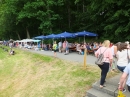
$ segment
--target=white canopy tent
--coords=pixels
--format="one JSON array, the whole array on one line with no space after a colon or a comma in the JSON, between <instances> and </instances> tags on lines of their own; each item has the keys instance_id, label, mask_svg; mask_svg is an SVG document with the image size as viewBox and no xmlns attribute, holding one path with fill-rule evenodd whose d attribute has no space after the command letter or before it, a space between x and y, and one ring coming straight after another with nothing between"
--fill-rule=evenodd
<instances>
[{"instance_id":1,"label":"white canopy tent","mask_svg":"<svg viewBox=\"0 0 130 97\"><path fill-rule=\"evenodd\" d=\"M26 43L33 42L37 43L37 49L39 47L38 44L38 42L42 41L40 40L28 39L22 39L24 40L20 40L14 41L20 43L25 43L24 47L27 48L31 48L31 46Z\"/></svg>"},{"instance_id":2,"label":"white canopy tent","mask_svg":"<svg viewBox=\"0 0 130 97\"><path fill-rule=\"evenodd\" d=\"M38 40L30 39L24 39L20 41L17 42L40 42L42 40Z\"/></svg>"}]
</instances>

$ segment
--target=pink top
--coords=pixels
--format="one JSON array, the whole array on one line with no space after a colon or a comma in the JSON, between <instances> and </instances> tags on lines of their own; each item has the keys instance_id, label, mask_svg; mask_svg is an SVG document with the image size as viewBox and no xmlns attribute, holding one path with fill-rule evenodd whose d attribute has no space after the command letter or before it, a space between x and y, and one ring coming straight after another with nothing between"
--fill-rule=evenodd
<instances>
[{"instance_id":1,"label":"pink top","mask_svg":"<svg viewBox=\"0 0 130 97\"><path fill-rule=\"evenodd\" d=\"M63 48L66 48L66 44L67 43L63 42Z\"/></svg>"},{"instance_id":2,"label":"pink top","mask_svg":"<svg viewBox=\"0 0 130 97\"><path fill-rule=\"evenodd\" d=\"M113 59L113 55L112 55L112 52L110 48L106 48L106 47L101 47L95 53L96 58L100 53L103 53L104 54L104 61L103 62L107 62L110 63L110 59ZM104 51L105 51L105 52ZM103 52L104 52L104 53Z\"/></svg>"}]
</instances>

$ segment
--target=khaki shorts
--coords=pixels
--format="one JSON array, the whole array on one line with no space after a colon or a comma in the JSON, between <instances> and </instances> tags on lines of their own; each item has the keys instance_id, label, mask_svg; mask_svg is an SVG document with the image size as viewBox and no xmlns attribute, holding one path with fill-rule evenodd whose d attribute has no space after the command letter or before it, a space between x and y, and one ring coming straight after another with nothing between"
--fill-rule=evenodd
<instances>
[{"instance_id":1,"label":"khaki shorts","mask_svg":"<svg viewBox=\"0 0 130 97\"><path fill-rule=\"evenodd\" d=\"M66 50L66 48L62 48L62 52L65 52Z\"/></svg>"},{"instance_id":2,"label":"khaki shorts","mask_svg":"<svg viewBox=\"0 0 130 97\"><path fill-rule=\"evenodd\" d=\"M62 50L62 46L58 48L60 49L58 50Z\"/></svg>"}]
</instances>

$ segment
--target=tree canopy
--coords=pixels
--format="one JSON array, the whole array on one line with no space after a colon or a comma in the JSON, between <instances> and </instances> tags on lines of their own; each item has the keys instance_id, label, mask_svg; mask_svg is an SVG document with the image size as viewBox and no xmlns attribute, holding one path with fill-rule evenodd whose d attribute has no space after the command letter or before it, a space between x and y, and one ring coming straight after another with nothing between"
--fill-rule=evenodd
<instances>
[{"instance_id":1,"label":"tree canopy","mask_svg":"<svg viewBox=\"0 0 130 97\"><path fill-rule=\"evenodd\" d=\"M31 38L40 35L46 35L54 33L54 34L59 33L66 31L73 32L82 31L84 30L96 33L99 35L99 39L108 39L112 41L123 41L130 40L130 33L129 35L130 27L130 5L130 1L128 0L76 0L0 0L0 39L9 39L11 38L16 39Z\"/></svg>"}]
</instances>

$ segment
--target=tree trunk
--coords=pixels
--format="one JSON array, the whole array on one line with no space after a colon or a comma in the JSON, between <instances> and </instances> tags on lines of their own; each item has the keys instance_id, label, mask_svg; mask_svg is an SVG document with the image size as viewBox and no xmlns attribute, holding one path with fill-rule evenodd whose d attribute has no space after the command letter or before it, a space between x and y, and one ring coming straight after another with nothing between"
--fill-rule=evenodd
<instances>
[{"instance_id":1,"label":"tree trunk","mask_svg":"<svg viewBox=\"0 0 130 97\"><path fill-rule=\"evenodd\" d=\"M52 33L52 26L51 28L52 22L50 26L49 24L50 33ZM51 14L49 12L48 15L48 20L51 18ZM47 10L50 10L50 7L48 3L47 8ZM50 23L51 21L52 20L49 21Z\"/></svg>"},{"instance_id":2,"label":"tree trunk","mask_svg":"<svg viewBox=\"0 0 130 97\"><path fill-rule=\"evenodd\" d=\"M27 27L26 26L27 38L28 39L30 39L30 35Z\"/></svg>"},{"instance_id":3,"label":"tree trunk","mask_svg":"<svg viewBox=\"0 0 130 97\"><path fill-rule=\"evenodd\" d=\"M70 8L70 4L67 5L68 11L68 26L70 30L71 24L71 15L70 11L71 13Z\"/></svg>"},{"instance_id":4,"label":"tree trunk","mask_svg":"<svg viewBox=\"0 0 130 97\"><path fill-rule=\"evenodd\" d=\"M16 32L17 35L19 40L21 40L20 36L18 32Z\"/></svg>"},{"instance_id":5,"label":"tree trunk","mask_svg":"<svg viewBox=\"0 0 130 97\"><path fill-rule=\"evenodd\" d=\"M83 1L83 12L84 14L85 10L84 0Z\"/></svg>"}]
</instances>

